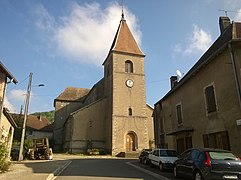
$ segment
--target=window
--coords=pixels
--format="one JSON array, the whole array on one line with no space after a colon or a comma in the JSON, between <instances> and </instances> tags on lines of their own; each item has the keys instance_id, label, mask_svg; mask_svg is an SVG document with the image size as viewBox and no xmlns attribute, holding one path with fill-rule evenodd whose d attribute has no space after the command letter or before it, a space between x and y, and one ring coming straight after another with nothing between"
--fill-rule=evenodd
<instances>
[{"instance_id":1,"label":"window","mask_svg":"<svg viewBox=\"0 0 241 180\"><path fill-rule=\"evenodd\" d=\"M132 108L129 108L128 110L129 116L132 116Z\"/></svg>"},{"instance_id":2,"label":"window","mask_svg":"<svg viewBox=\"0 0 241 180\"><path fill-rule=\"evenodd\" d=\"M181 125L183 122L182 113L182 109L181 104L177 104L179 105L176 105L176 111L177 117L178 125Z\"/></svg>"},{"instance_id":3,"label":"window","mask_svg":"<svg viewBox=\"0 0 241 180\"><path fill-rule=\"evenodd\" d=\"M220 132L209 134L205 134L203 135L203 139L204 147L209 148L216 148L221 149L230 150L229 137L228 132L226 131L222 131Z\"/></svg>"},{"instance_id":4,"label":"window","mask_svg":"<svg viewBox=\"0 0 241 180\"><path fill-rule=\"evenodd\" d=\"M125 72L129 73L133 73L133 63L129 60L128 59L125 63Z\"/></svg>"},{"instance_id":5,"label":"window","mask_svg":"<svg viewBox=\"0 0 241 180\"><path fill-rule=\"evenodd\" d=\"M214 90L214 86L212 85L205 88L205 92L206 108L208 113L215 112L217 110L216 106L216 102Z\"/></svg>"}]
</instances>

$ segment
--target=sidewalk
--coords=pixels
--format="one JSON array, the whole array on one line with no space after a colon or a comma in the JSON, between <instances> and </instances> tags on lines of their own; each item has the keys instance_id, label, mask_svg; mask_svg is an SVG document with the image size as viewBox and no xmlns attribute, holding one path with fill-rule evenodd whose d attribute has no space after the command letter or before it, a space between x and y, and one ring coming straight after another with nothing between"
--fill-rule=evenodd
<instances>
[{"instance_id":1,"label":"sidewalk","mask_svg":"<svg viewBox=\"0 0 241 180\"><path fill-rule=\"evenodd\" d=\"M79 157L77 156L66 155L60 154L55 154L53 160L25 160L21 162L13 162L12 166L11 166L9 171L4 173L0 174L0 180L16 180L14 179L22 180L28 180L32 179L37 180L49 180L53 179L54 175L56 175L59 173L71 163L71 159L75 159Z\"/></svg>"}]
</instances>

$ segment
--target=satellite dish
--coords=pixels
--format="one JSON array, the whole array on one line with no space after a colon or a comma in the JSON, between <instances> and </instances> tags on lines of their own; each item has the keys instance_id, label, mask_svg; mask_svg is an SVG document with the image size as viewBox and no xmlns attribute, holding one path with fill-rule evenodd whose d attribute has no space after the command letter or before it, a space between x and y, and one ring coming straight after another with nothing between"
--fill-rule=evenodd
<instances>
[{"instance_id":1,"label":"satellite dish","mask_svg":"<svg viewBox=\"0 0 241 180\"><path fill-rule=\"evenodd\" d=\"M179 79L180 78L182 77L182 73L178 70L176 70L176 73Z\"/></svg>"}]
</instances>

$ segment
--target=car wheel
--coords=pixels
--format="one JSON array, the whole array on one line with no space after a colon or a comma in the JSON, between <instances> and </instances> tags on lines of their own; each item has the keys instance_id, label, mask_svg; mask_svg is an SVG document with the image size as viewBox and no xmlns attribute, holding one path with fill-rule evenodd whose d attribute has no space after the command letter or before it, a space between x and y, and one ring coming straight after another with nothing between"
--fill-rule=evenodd
<instances>
[{"instance_id":1,"label":"car wheel","mask_svg":"<svg viewBox=\"0 0 241 180\"><path fill-rule=\"evenodd\" d=\"M143 163L146 165L147 163L147 159L145 158Z\"/></svg>"},{"instance_id":2,"label":"car wheel","mask_svg":"<svg viewBox=\"0 0 241 180\"><path fill-rule=\"evenodd\" d=\"M139 163L142 163L142 161L143 160L139 159Z\"/></svg>"},{"instance_id":3,"label":"car wheel","mask_svg":"<svg viewBox=\"0 0 241 180\"><path fill-rule=\"evenodd\" d=\"M174 166L173 173L174 173L174 177L177 178L179 177L177 168L178 167Z\"/></svg>"},{"instance_id":4,"label":"car wheel","mask_svg":"<svg viewBox=\"0 0 241 180\"><path fill-rule=\"evenodd\" d=\"M163 165L160 161L159 167L160 171L163 171Z\"/></svg>"},{"instance_id":5,"label":"car wheel","mask_svg":"<svg viewBox=\"0 0 241 180\"><path fill-rule=\"evenodd\" d=\"M151 161L150 159L149 163L150 167L154 167L154 166Z\"/></svg>"},{"instance_id":6,"label":"car wheel","mask_svg":"<svg viewBox=\"0 0 241 180\"><path fill-rule=\"evenodd\" d=\"M203 180L202 176L201 175L200 171L196 171L194 176L194 180Z\"/></svg>"}]
</instances>

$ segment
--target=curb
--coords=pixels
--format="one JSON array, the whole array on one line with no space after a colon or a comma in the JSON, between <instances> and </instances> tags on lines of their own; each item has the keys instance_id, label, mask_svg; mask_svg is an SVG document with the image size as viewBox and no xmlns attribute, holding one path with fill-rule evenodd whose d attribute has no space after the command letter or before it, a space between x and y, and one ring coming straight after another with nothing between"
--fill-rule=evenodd
<instances>
[{"instance_id":1,"label":"curb","mask_svg":"<svg viewBox=\"0 0 241 180\"><path fill-rule=\"evenodd\" d=\"M46 179L47 180L53 180L67 168L72 162L73 161L69 161L62 166L58 168L50 174L48 176Z\"/></svg>"}]
</instances>

